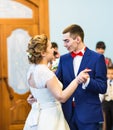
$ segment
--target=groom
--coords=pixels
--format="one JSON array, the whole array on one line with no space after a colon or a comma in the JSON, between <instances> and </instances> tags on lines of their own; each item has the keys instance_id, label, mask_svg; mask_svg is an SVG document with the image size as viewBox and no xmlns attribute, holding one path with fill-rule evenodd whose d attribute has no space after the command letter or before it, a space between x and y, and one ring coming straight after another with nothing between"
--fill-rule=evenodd
<instances>
[{"instance_id":1,"label":"groom","mask_svg":"<svg viewBox=\"0 0 113 130\"><path fill-rule=\"evenodd\" d=\"M70 52L60 57L60 60L58 68L56 72L56 74L59 79L63 84L64 88L69 85L69 84L78 74L79 73L86 68L93 70L89 73L90 77L85 84L80 84L75 92L71 97L66 103L62 104L64 115L69 125L71 130L99 130L99 122L102 122L103 120L102 110L101 105L99 98L99 93L103 94L105 93L107 88L106 67L104 56L93 51L88 48L84 43L84 32L82 28L79 25L73 24L64 29L63 34L64 47ZM77 56L76 53L80 53Z\"/></svg>"}]
</instances>

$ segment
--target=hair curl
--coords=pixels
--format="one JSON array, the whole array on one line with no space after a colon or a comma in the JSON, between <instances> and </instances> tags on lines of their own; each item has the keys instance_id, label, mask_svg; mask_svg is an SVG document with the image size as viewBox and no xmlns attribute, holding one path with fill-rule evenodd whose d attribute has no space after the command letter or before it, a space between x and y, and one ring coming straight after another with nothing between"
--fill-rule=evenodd
<instances>
[{"instance_id":1,"label":"hair curl","mask_svg":"<svg viewBox=\"0 0 113 130\"><path fill-rule=\"evenodd\" d=\"M42 59L42 57L41 52L45 52L47 48L48 39L46 35L44 34L40 35L37 35L31 38L31 39L28 44L27 55L28 53L28 59L30 63L34 63L35 64L39 63Z\"/></svg>"}]
</instances>

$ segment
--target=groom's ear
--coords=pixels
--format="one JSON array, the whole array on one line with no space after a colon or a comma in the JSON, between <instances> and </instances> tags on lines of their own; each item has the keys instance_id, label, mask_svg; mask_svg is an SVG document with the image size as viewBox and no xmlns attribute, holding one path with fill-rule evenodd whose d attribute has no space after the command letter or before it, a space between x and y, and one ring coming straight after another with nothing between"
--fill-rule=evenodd
<instances>
[{"instance_id":1,"label":"groom's ear","mask_svg":"<svg viewBox=\"0 0 113 130\"><path fill-rule=\"evenodd\" d=\"M81 40L80 36L77 36L76 39L75 39L78 44L79 42L80 44Z\"/></svg>"}]
</instances>

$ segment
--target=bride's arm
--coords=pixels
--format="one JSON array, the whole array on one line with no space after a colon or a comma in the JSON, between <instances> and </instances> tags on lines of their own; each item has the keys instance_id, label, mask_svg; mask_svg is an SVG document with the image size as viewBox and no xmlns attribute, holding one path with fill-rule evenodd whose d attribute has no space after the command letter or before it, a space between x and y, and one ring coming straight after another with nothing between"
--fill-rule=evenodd
<instances>
[{"instance_id":1,"label":"bride's arm","mask_svg":"<svg viewBox=\"0 0 113 130\"><path fill-rule=\"evenodd\" d=\"M88 72L92 70L86 69L81 72L80 73L64 90L62 90L62 87L58 80L56 76L52 76L54 77L52 78L51 79L47 81L47 85L48 89L52 92L56 99L63 103L67 101L69 98L74 92L80 83L85 83L89 77L89 76Z\"/></svg>"}]
</instances>

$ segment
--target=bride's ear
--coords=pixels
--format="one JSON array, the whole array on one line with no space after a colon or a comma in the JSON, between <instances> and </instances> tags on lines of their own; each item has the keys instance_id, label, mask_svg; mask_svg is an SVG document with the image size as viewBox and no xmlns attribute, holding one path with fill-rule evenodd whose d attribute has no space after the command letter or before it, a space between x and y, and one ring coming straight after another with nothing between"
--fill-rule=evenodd
<instances>
[{"instance_id":1,"label":"bride's ear","mask_svg":"<svg viewBox=\"0 0 113 130\"><path fill-rule=\"evenodd\" d=\"M46 56L46 52L42 51L44 52L41 52L42 57L45 57Z\"/></svg>"}]
</instances>

